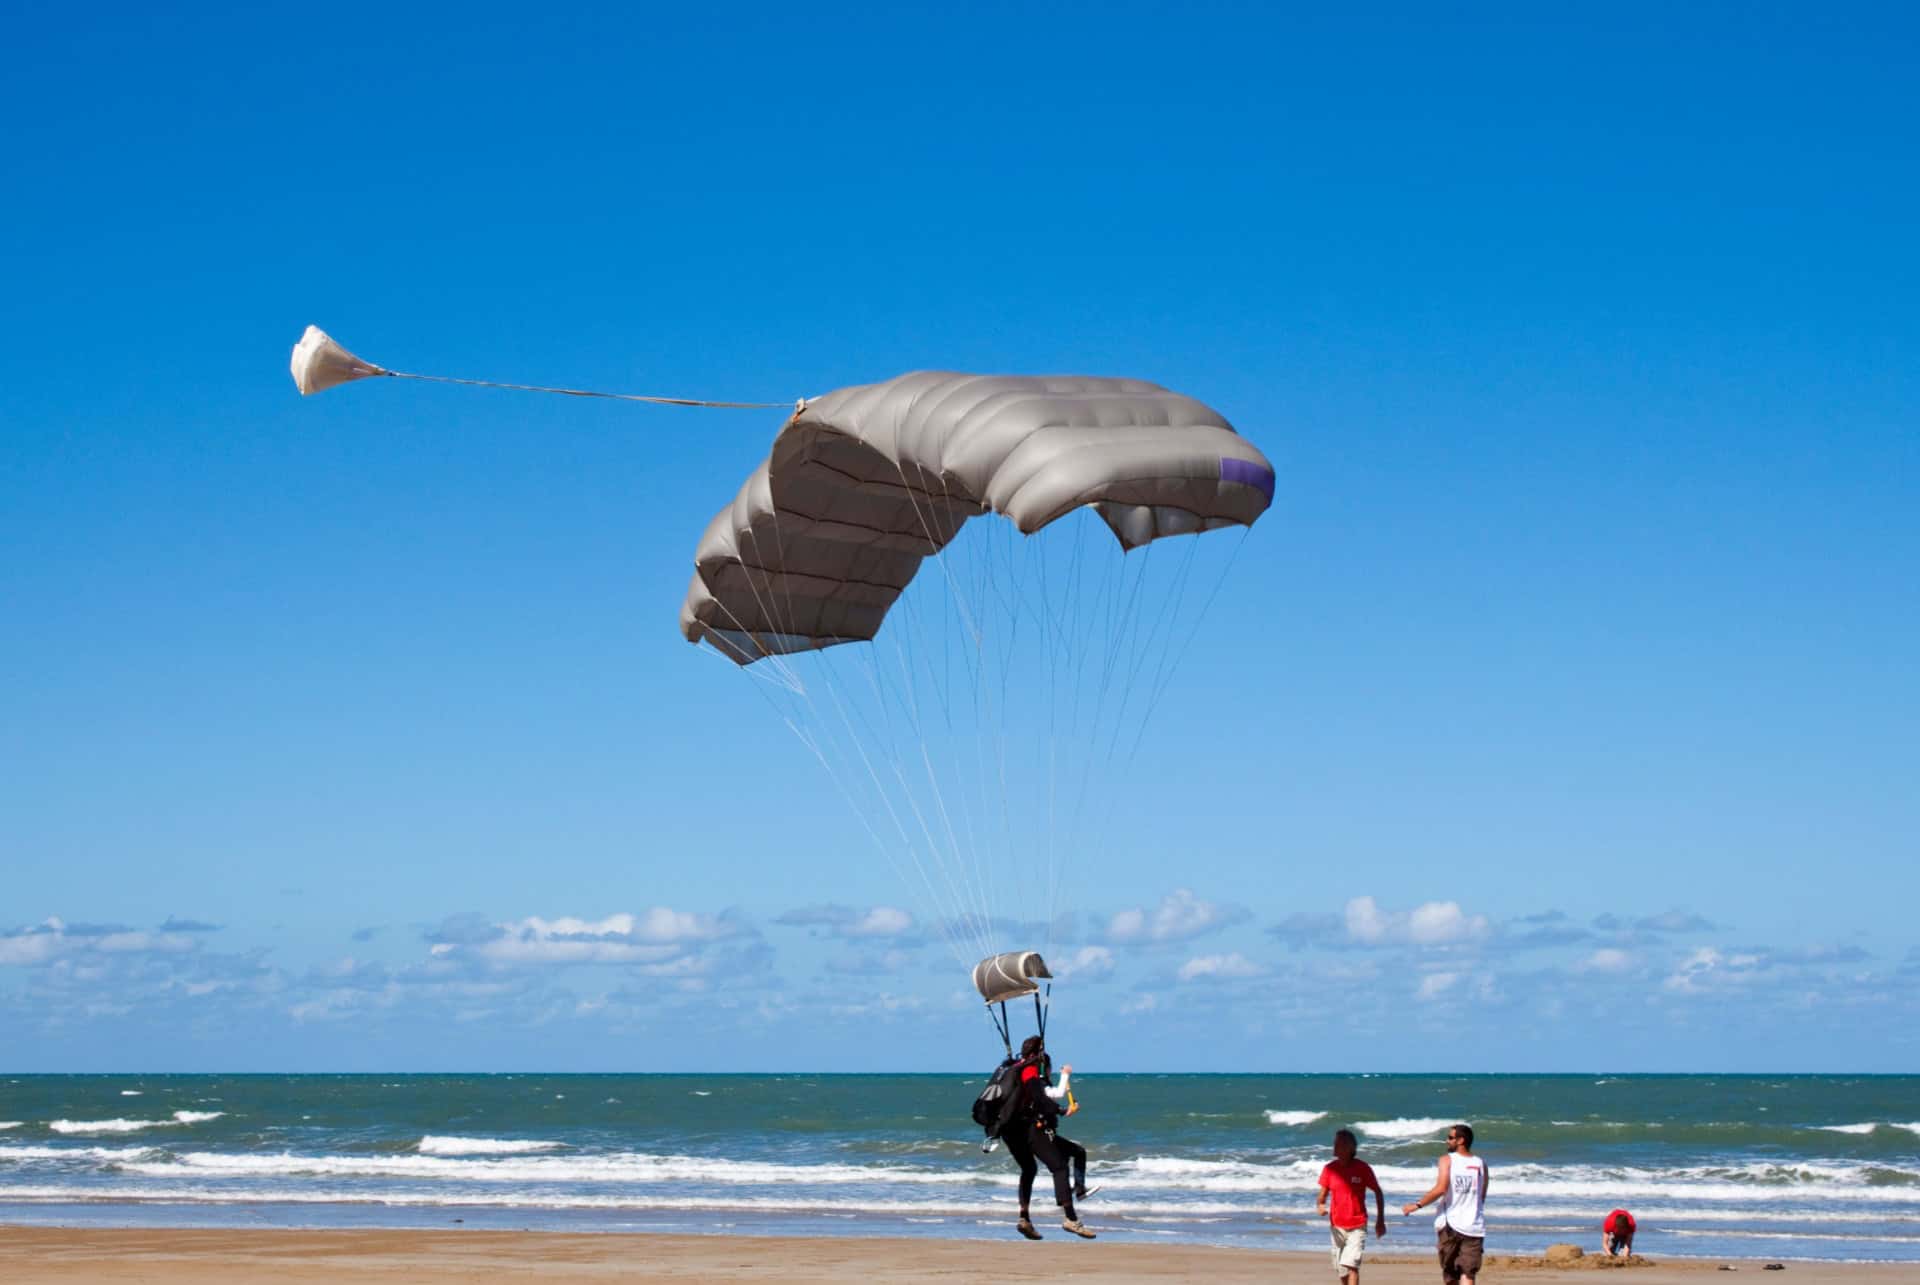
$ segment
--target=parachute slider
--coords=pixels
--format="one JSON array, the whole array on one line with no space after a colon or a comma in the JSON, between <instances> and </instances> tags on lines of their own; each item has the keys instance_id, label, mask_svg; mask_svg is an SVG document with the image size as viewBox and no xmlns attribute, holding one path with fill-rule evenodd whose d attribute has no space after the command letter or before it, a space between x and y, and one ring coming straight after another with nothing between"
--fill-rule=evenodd
<instances>
[{"instance_id":1,"label":"parachute slider","mask_svg":"<svg viewBox=\"0 0 1920 1285\"><path fill-rule=\"evenodd\" d=\"M975 966L972 976L975 987L989 1006L1022 996L1037 994L1040 988L1032 979L1053 979L1039 951L1016 951L994 955L982 960Z\"/></svg>"},{"instance_id":2,"label":"parachute slider","mask_svg":"<svg viewBox=\"0 0 1920 1285\"><path fill-rule=\"evenodd\" d=\"M309 325L292 351L290 370L300 394L307 395L367 377L386 377L453 384L677 406L746 409L784 409L789 404L706 400L542 386L395 371L367 361L341 346L317 326ZM795 415L805 408L806 398L792 403Z\"/></svg>"}]
</instances>

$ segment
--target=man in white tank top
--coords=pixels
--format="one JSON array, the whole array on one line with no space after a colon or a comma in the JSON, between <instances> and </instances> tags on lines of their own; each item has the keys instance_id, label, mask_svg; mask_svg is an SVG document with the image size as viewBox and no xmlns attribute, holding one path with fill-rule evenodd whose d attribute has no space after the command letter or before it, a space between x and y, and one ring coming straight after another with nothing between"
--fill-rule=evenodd
<instances>
[{"instance_id":1,"label":"man in white tank top","mask_svg":"<svg viewBox=\"0 0 1920 1285\"><path fill-rule=\"evenodd\" d=\"M1484 1210L1488 1186L1488 1168L1483 1160L1472 1154L1473 1130L1463 1123L1452 1127L1447 1134L1447 1154L1440 1159L1435 1184L1421 1199L1404 1207L1403 1214L1410 1215L1430 1204L1437 1204L1436 1233L1442 1277L1446 1285L1473 1285L1482 1263L1485 1231Z\"/></svg>"}]
</instances>

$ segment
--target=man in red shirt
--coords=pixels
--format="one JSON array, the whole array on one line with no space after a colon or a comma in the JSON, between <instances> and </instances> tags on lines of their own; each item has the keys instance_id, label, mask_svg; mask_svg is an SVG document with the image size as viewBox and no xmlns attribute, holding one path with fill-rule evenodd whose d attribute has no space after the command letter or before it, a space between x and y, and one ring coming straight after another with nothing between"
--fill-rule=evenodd
<instances>
[{"instance_id":1,"label":"man in red shirt","mask_svg":"<svg viewBox=\"0 0 1920 1285\"><path fill-rule=\"evenodd\" d=\"M1637 1227L1636 1221L1631 1214L1623 1209L1616 1209L1609 1214L1603 1222L1603 1251L1610 1256L1618 1254L1632 1254L1632 1244Z\"/></svg>"},{"instance_id":2,"label":"man in red shirt","mask_svg":"<svg viewBox=\"0 0 1920 1285\"><path fill-rule=\"evenodd\" d=\"M1316 1215L1330 1215L1332 1262L1344 1285L1359 1285L1360 1269L1366 1245L1366 1192L1373 1191L1378 1209L1375 1236L1386 1236L1385 1199L1371 1166L1356 1158L1357 1140L1353 1132L1341 1128L1334 1137L1335 1160L1323 1167L1316 1196Z\"/></svg>"}]
</instances>

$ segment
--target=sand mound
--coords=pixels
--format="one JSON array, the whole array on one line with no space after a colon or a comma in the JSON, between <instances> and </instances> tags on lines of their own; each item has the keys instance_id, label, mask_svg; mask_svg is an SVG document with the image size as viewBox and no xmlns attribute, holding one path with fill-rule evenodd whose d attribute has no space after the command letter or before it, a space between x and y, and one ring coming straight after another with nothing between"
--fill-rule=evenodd
<instances>
[{"instance_id":1,"label":"sand mound","mask_svg":"<svg viewBox=\"0 0 1920 1285\"><path fill-rule=\"evenodd\" d=\"M1565 1243L1549 1246L1543 1255L1510 1255L1488 1256L1486 1266L1514 1272L1574 1270L1611 1270L1654 1267L1654 1262L1636 1254L1613 1257L1602 1254L1587 1254L1580 1246Z\"/></svg>"}]
</instances>

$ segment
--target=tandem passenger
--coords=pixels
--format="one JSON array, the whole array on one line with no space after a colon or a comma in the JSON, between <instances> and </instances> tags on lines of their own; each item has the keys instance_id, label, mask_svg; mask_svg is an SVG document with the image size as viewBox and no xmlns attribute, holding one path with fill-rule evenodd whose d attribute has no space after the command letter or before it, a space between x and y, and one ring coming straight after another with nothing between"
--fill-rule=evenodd
<instances>
[{"instance_id":1,"label":"tandem passenger","mask_svg":"<svg viewBox=\"0 0 1920 1285\"><path fill-rule=\"evenodd\" d=\"M1440 1158L1435 1185L1417 1201L1403 1207L1408 1216L1429 1204L1440 1204L1436 1218L1437 1248L1444 1285L1473 1285L1482 1263L1485 1232L1484 1211L1488 1185L1488 1170L1483 1160L1472 1154L1473 1130L1466 1124L1456 1124L1447 1132L1447 1153Z\"/></svg>"}]
</instances>

